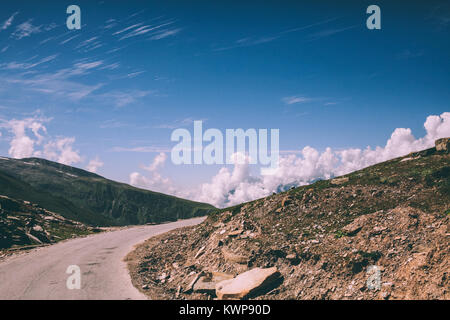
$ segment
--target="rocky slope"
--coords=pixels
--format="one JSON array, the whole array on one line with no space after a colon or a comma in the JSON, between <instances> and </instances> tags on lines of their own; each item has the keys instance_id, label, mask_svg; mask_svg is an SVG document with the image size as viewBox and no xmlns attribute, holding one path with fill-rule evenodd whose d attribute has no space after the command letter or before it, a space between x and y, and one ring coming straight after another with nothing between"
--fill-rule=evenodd
<instances>
[{"instance_id":1,"label":"rocky slope","mask_svg":"<svg viewBox=\"0 0 450 320\"><path fill-rule=\"evenodd\" d=\"M50 211L56 212L66 218L96 226L132 225L161 222L206 215L214 209L212 205L190 201L159 193L136 188L126 184L109 180L91 172L42 159L37 158L15 159L0 157L0 194L14 198L33 202Z\"/></svg>"},{"instance_id":2,"label":"rocky slope","mask_svg":"<svg viewBox=\"0 0 450 320\"><path fill-rule=\"evenodd\" d=\"M67 219L53 212L47 210L29 202L10 198L6 196L0 196L0 257L2 254L2 250L8 249L32 247L36 245L40 245L53 243L76 236L80 236L102 231L100 229L94 228L81 223Z\"/></svg>"},{"instance_id":3,"label":"rocky slope","mask_svg":"<svg viewBox=\"0 0 450 320\"><path fill-rule=\"evenodd\" d=\"M210 299L216 297L270 299L449 299L449 271L450 168L449 139L438 141L435 148L414 153L327 181L321 181L258 200L215 212L201 225L171 232L148 240L127 257L134 285L152 298L161 299Z\"/></svg>"}]
</instances>

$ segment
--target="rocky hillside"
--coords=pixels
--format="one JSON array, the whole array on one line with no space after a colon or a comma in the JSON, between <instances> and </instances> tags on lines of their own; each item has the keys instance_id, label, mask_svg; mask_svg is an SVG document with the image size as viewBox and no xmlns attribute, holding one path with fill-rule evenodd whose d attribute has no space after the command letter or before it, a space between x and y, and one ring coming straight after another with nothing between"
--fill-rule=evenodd
<instances>
[{"instance_id":1,"label":"rocky hillside","mask_svg":"<svg viewBox=\"0 0 450 320\"><path fill-rule=\"evenodd\" d=\"M449 251L450 187L450 168L449 139L437 141L436 147L378 164L344 176L293 189L279 194L215 212L201 225L171 232L149 240L128 256L130 272L135 286L153 298L168 299L254 298L259 299L449 299L449 281L450 259Z\"/></svg>"},{"instance_id":2,"label":"rocky hillside","mask_svg":"<svg viewBox=\"0 0 450 320\"><path fill-rule=\"evenodd\" d=\"M85 235L96 232L100 232L101 230L87 226L79 222L70 220L27 201L17 200L4 196L0 196L0 258L2 249L13 249L17 247L23 248L38 245L54 243L59 241L77 236Z\"/></svg>"},{"instance_id":3,"label":"rocky hillside","mask_svg":"<svg viewBox=\"0 0 450 320\"><path fill-rule=\"evenodd\" d=\"M50 211L56 212L63 217L95 226L130 225L161 222L206 215L215 208L210 205L186 200L151 191L136 188L129 185L109 180L95 174L76 168L38 158L14 159L0 157L0 194L14 198L32 202Z\"/></svg>"}]
</instances>

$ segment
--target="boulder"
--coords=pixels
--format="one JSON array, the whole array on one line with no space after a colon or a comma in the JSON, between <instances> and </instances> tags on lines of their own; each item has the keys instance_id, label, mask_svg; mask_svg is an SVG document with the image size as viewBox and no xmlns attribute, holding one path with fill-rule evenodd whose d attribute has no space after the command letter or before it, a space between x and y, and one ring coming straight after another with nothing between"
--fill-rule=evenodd
<instances>
[{"instance_id":1,"label":"boulder","mask_svg":"<svg viewBox=\"0 0 450 320\"><path fill-rule=\"evenodd\" d=\"M343 177L339 178L335 178L331 180L331 184L338 185L344 184L345 183L349 181L349 178L347 177Z\"/></svg>"},{"instance_id":2,"label":"boulder","mask_svg":"<svg viewBox=\"0 0 450 320\"><path fill-rule=\"evenodd\" d=\"M300 262L300 260L297 254L295 253L291 253L293 254L288 254L286 257L287 260L293 265L298 265Z\"/></svg>"},{"instance_id":3,"label":"boulder","mask_svg":"<svg viewBox=\"0 0 450 320\"><path fill-rule=\"evenodd\" d=\"M200 248L194 257L194 259L196 259L201 256L204 252L205 248L205 246L204 246Z\"/></svg>"},{"instance_id":4,"label":"boulder","mask_svg":"<svg viewBox=\"0 0 450 320\"><path fill-rule=\"evenodd\" d=\"M224 248L221 250L224 258L227 262L229 262L241 264L246 264L248 260L248 257L241 255L236 254L231 252Z\"/></svg>"},{"instance_id":5,"label":"boulder","mask_svg":"<svg viewBox=\"0 0 450 320\"><path fill-rule=\"evenodd\" d=\"M363 227L368 219L366 215L364 215L357 218L351 223L345 226L342 230L343 231L344 231L346 235L351 236L353 236L357 234Z\"/></svg>"},{"instance_id":6,"label":"boulder","mask_svg":"<svg viewBox=\"0 0 450 320\"><path fill-rule=\"evenodd\" d=\"M202 276L197 280L193 286L193 290L194 292L210 294L214 294L215 292L215 290L216 282L211 281L211 279L204 276Z\"/></svg>"},{"instance_id":7,"label":"boulder","mask_svg":"<svg viewBox=\"0 0 450 320\"><path fill-rule=\"evenodd\" d=\"M215 295L215 290L216 284L222 281L232 279L234 276L230 274L223 273L217 272L213 272L211 273L207 273L204 275L198 278L193 287L194 292L210 294L211 295Z\"/></svg>"},{"instance_id":8,"label":"boulder","mask_svg":"<svg viewBox=\"0 0 450 320\"><path fill-rule=\"evenodd\" d=\"M282 200L281 205L283 207L290 204L291 202L291 198L289 196L285 196Z\"/></svg>"},{"instance_id":9,"label":"boulder","mask_svg":"<svg viewBox=\"0 0 450 320\"><path fill-rule=\"evenodd\" d=\"M448 152L450 148L450 138L442 138L435 141L435 146L437 151L443 151Z\"/></svg>"},{"instance_id":10,"label":"boulder","mask_svg":"<svg viewBox=\"0 0 450 320\"><path fill-rule=\"evenodd\" d=\"M33 231L38 232L43 232L43 228L39 225L36 225L32 227Z\"/></svg>"},{"instance_id":11,"label":"boulder","mask_svg":"<svg viewBox=\"0 0 450 320\"><path fill-rule=\"evenodd\" d=\"M228 233L228 237L237 237L243 233L245 231L241 229L237 229L239 230L232 231Z\"/></svg>"},{"instance_id":12,"label":"boulder","mask_svg":"<svg viewBox=\"0 0 450 320\"><path fill-rule=\"evenodd\" d=\"M217 298L222 300L231 299L242 299L251 296L253 297L270 289L277 284L280 278L280 274L276 267L263 269L261 268L255 268L249 271L243 273L232 279L221 281L215 286Z\"/></svg>"}]
</instances>

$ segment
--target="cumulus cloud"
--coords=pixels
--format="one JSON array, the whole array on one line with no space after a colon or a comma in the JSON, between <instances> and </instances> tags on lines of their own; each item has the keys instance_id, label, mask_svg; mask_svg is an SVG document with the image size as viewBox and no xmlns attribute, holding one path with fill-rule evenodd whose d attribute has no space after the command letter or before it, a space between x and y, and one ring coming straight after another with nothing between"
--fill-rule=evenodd
<instances>
[{"instance_id":1,"label":"cumulus cloud","mask_svg":"<svg viewBox=\"0 0 450 320\"><path fill-rule=\"evenodd\" d=\"M43 139L42 134L46 133L46 129L43 125L42 120L37 120L32 118L28 118L23 120L18 120L14 119L2 124L2 127L9 129L13 136L10 142L10 147L8 152L11 157L16 158L20 158L29 157L33 155L35 146L41 144ZM30 137L29 134L33 134L31 135L35 137Z\"/></svg>"},{"instance_id":2,"label":"cumulus cloud","mask_svg":"<svg viewBox=\"0 0 450 320\"><path fill-rule=\"evenodd\" d=\"M98 156L93 159L89 161L88 165L86 167L87 170L91 172L96 173L98 169L102 167L104 164L99 158Z\"/></svg>"},{"instance_id":3,"label":"cumulus cloud","mask_svg":"<svg viewBox=\"0 0 450 320\"><path fill-rule=\"evenodd\" d=\"M145 176L138 172L132 172L129 177L130 184L137 187L147 189L154 191L166 193L179 196L185 196L183 191L175 188L171 180L162 176L157 170L163 167L165 162L167 158L167 154L160 152L154 159L152 163L148 166L143 166L142 168L150 172L151 175Z\"/></svg>"},{"instance_id":4,"label":"cumulus cloud","mask_svg":"<svg viewBox=\"0 0 450 320\"><path fill-rule=\"evenodd\" d=\"M148 171L153 172L162 167L164 164L167 158L167 157L166 153L161 152L155 157L153 161L150 165L146 167L144 166L143 168Z\"/></svg>"},{"instance_id":5,"label":"cumulus cloud","mask_svg":"<svg viewBox=\"0 0 450 320\"><path fill-rule=\"evenodd\" d=\"M70 165L81 162L81 157L78 151L73 150L73 143L75 142L75 138L71 137L72 138L60 138L49 142L44 146L44 150L42 154L45 158L56 161L63 164Z\"/></svg>"},{"instance_id":6,"label":"cumulus cloud","mask_svg":"<svg viewBox=\"0 0 450 320\"><path fill-rule=\"evenodd\" d=\"M45 124L51 119L33 117L35 118L27 118L19 120L15 119L9 120L0 120L0 129L5 129L11 133L10 146L8 153L12 158L41 157L69 165L76 163L81 162L81 157L78 151L72 148L76 138L70 137L64 137L52 138L48 136Z\"/></svg>"},{"instance_id":7,"label":"cumulus cloud","mask_svg":"<svg viewBox=\"0 0 450 320\"><path fill-rule=\"evenodd\" d=\"M310 146L306 146L298 154L290 154L280 157L278 168L263 170L261 175L252 175L248 161L235 163L232 170L223 166L210 181L190 190L181 190L174 188L171 181L160 176L157 170L159 161L155 158L151 166L152 177L148 178L136 172L130 175L130 183L145 188L157 188L161 191L198 201L207 202L219 207L229 206L267 196L275 192L280 192L294 186L306 185L318 179L327 179L349 173L377 163L405 155L411 152L433 147L436 139L444 137L450 137L450 113L446 112L439 115L432 115L427 118L424 124L426 135L420 138L415 138L410 128L398 128L394 130L384 146L368 147L364 149L352 148L341 150L335 150L328 148L321 152Z\"/></svg>"}]
</instances>

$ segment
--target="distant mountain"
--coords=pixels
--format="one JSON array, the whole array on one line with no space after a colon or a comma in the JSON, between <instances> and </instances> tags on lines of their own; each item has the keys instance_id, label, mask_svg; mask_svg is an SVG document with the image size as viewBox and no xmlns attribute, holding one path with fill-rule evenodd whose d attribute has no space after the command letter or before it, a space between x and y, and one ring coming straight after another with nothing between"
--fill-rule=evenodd
<instances>
[{"instance_id":1,"label":"distant mountain","mask_svg":"<svg viewBox=\"0 0 450 320\"><path fill-rule=\"evenodd\" d=\"M156 223L161 222L206 215L216 208L210 205L186 200L164 194L136 188L126 184L113 181L81 169L38 158L15 159L0 157L0 195L22 200L28 201L48 210L59 214L66 218L95 226L105 226Z\"/></svg>"}]
</instances>

